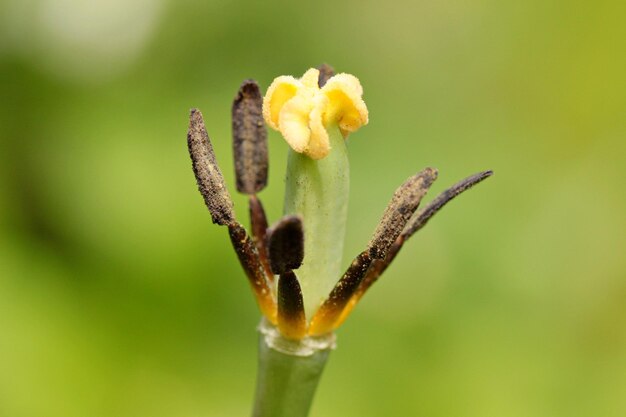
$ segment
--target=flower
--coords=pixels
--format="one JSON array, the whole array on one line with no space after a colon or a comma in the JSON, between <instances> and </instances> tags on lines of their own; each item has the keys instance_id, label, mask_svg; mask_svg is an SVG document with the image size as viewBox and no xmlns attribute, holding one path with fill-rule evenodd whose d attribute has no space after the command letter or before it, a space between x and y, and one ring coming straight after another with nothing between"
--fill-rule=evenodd
<instances>
[{"instance_id":1,"label":"flower","mask_svg":"<svg viewBox=\"0 0 626 417\"><path fill-rule=\"evenodd\" d=\"M319 82L320 70L311 67L299 80L289 76L281 76L276 78L269 87L263 101L263 115L266 122L270 127L281 132L286 141L295 152L302 153L316 160L326 157L331 149L328 130L336 125L340 130L344 138L368 123L368 110L362 98L363 90L358 79L352 75L343 73L332 76L320 89Z\"/></svg>"},{"instance_id":2,"label":"flower","mask_svg":"<svg viewBox=\"0 0 626 417\"><path fill-rule=\"evenodd\" d=\"M348 163L344 137L368 123L368 111L362 99L362 88L357 78L346 73L325 78L331 70L325 66L322 71L310 68L299 80L286 75L275 79L262 100L257 83L249 79L243 83L233 104L233 140L238 191L248 195L252 235L238 222L200 112L192 109L188 134L188 145L198 186L215 224L228 227L231 241L249 281L262 314L283 339L291 344L286 354L303 354L300 348L306 340L314 340L329 335L345 320L362 297L388 267L408 239L424 226L441 208L458 195L490 176L492 171L479 172L453 185L418 211L418 206L437 176L437 169L427 168L410 177L396 190L368 244L341 276L340 267L347 210L348 184ZM267 135L263 120L271 127L279 130L291 147L286 180L285 216L269 228L262 204L257 195L267 184ZM330 281L330 287L320 283Z\"/></svg>"}]
</instances>

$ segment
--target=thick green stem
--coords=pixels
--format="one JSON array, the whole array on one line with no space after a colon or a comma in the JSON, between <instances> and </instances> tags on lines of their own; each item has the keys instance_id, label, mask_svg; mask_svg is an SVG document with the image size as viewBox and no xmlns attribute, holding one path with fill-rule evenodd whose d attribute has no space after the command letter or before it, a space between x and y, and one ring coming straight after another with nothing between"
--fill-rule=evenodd
<instances>
[{"instance_id":1,"label":"thick green stem","mask_svg":"<svg viewBox=\"0 0 626 417\"><path fill-rule=\"evenodd\" d=\"M260 324L259 353L259 365L253 417L306 417L308 413L323 370L331 350L334 346L334 335L321 338L307 338L299 342L284 339L272 325L264 321Z\"/></svg>"},{"instance_id":2,"label":"thick green stem","mask_svg":"<svg viewBox=\"0 0 626 417\"><path fill-rule=\"evenodd\" d=\"M286 178L286 188L284 214L298 214L302 216L305 236L305 257L302 265L297 271L297 276L302 289L305 311L309 320L322 302L326 299L342 273L342 259L349 191L349 166L345 141L337 126L329 126L329 130L331 151L324 159L314 160L305 155L290 150Z\"/></svg>"}]
</instances>

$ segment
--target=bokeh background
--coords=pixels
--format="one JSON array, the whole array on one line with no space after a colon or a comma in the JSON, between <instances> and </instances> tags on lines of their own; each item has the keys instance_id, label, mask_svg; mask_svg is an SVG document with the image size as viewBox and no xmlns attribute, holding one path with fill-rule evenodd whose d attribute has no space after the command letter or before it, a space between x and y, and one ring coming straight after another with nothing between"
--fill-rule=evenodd
<instances>
[{"instance_id":1,"label":"bokeh background","mask_svg":"<svg viewBox=\"0 0 626 417\"><path fill-rule=\"evenodd\" d=\"M185 140L189 108L201 108L228 184L234 189L229 117L231 102L242 79L256 78L264 89L277 74L299 74L323 61L361 78L372 122L350 139L352 189L345 262L364 247L394 188L412 173L428 165L438 167L441 174L430 196L471 173L491 167L497 174L448 206L412 241L339 332L339 347L331 356L311 416L498 416L622 416L626 415L626 59L623 1L382 1L248 2L169 0L1 0L0 9L0 417L145 417L248 416L254 391L258 312L224 230L212 225L193 178ZM281 214L286 144L272 131L270 187L260 195L274 220ZM239 217L247 222L244 198L235 196Z\"/></svg>"}]
</instances>

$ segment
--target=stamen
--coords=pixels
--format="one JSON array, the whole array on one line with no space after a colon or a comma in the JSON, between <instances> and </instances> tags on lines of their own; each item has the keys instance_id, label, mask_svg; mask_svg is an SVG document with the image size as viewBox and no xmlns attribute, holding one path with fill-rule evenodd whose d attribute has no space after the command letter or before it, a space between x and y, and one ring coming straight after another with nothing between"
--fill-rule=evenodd
<instances>
[{"instance_id":1,"label":"stamen","mask_svg":"<svg viewBox=\"0 0 626 417\"><path fill-rule=\"evenodd\" d=\"M468 177L460 181L451 187L442 192L433 200L422 209L418 211L411 222L410 222L402 233L406 240L420 229L425 226L428 221L441 209L449 202L460 194L476 185L492 175L494 171L487 170Z\"/></svg>"},{"instance_id":2,"label":"stamen","mask_svg":"<svg viewBox=\"0 0 626 417\"><path fill-rule=\"evenodd\" d=\"M249 195L249 209L252 235L258 250L259 257L269 280L273 282L274 277L269 266L266 244L267 221L264 209L256 194L262 190L267 185L268 165L267 132L262 113L262 96L257 83L253 80L244 80L233 102L232 109L232 128L234 161L237 187L237 191Z\"/></svg>"},{"instance_id":3,"label":"stamen","mask_svg":"<svg viewBox=\"0 0 626 417\"><path fill-rule=\"evenodd\" d=\"M267 134L262 111L263 99L257 83L253 80L245 80L241 86L232 106L232 121L233 149L237 182L237 190L242 193L253 194L260 192L267 185L268 169L268 157Z\"/></svg>"},{"instance_id":4,"label":"stamen","mask_svg":"<svg viewBox=\"0 0 626 417\"><path fill-rule=\"evenodd\" d=\"M213 223L221 225L230 225L235 222L235 218L233 210L233 203L224 181L223 176L218 166L214 152L200 111L192 108L190 116L190 122L187 136L189 152L192 160L192 164L199 190L203 197L206 205L211 214Z\"/></svg>"},{"instance_id":5,"label":"stamen","mask_svg":"<svg viewBox=\"0 0 626 417\"><path fill-rule=\"evenodd\" d=\"M389 249L385 258L374 260L365 277L344 311L336 326L340 325L347 317L353 308L366 292L379 278L395 258L406 241L416 232L425 226L429 219L433 217L440 209L457 196L492 175L493 171L489 170L475 174L460 181L440 194L423 208L417 211L410 222Z\"/></svg>"}]
</instances>

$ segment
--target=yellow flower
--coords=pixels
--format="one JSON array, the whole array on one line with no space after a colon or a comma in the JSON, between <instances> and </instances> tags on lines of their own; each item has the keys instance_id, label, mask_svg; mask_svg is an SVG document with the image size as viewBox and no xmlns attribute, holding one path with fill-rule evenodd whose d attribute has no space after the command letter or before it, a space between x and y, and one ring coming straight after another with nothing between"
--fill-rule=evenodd
<instances>
[{"instance_id":1,"label":"yellow flower","mask_svg":"<svg viewBox=\"0 0 626 417\"><path fill-rule=\"evenodd\" d=\"M351 74L338 74L330 78L321 89L318 84L319 70L311 68L299 79L289 76L281 76L275 79L268 89L263 101L263 113L265 120L270 127L280 132L293 150L317 160L325 157L330 151L329 129L338 127L345 138L351 133L368 123L368 110L362 98L363 91L359 80Z\"/></svg>"}]
</instances>

